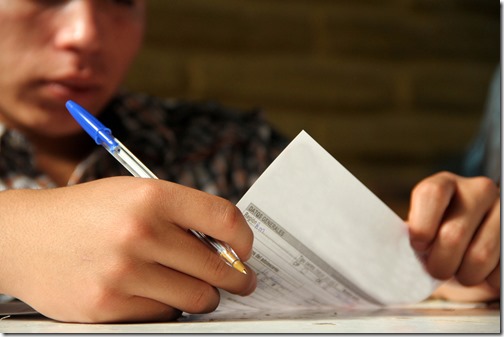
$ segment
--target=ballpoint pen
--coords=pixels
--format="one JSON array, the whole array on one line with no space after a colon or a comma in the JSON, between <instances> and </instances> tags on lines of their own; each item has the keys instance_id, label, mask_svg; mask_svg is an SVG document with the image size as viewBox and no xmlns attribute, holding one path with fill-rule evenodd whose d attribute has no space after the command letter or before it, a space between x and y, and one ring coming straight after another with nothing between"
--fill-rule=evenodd
<instances>
[{"instance_id":1,"label":"ballpoint pen","mask_svg":"<svg viewBox=\"0 0 504 337\"><path fill-rule=\"evenodd\" d=\"M98 145L101 145L114 157L135 177L158 179L152 171L151 171L135 156L117 139L113 136L111 130L107 128L95 117L82 107L69 99L66 104L66 108L83 129L93 138ZM242 273L246 274L246 268L229 245L223 242L217 240L201 232L189 229L195 236L215 250L229 265Z\"/></svg>"}]
</instances>

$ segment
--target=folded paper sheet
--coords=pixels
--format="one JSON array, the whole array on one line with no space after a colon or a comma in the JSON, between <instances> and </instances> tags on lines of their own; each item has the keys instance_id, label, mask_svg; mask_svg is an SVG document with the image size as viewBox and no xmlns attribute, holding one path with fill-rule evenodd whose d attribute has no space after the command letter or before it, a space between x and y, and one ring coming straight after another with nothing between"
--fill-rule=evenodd
<instances>
[{"instance_id":1,"label":"folded paper sheet","mask_svg":"<svg viewBox=\"0 0 504 337\"><path fill-rule=\"evenodd\" d=\"M392 211L307 134L303 130L260 177L237 204L255 233L253 256L247 263L258 274L258 288L251 296L245 297L236 296L223 292L220 310L256 309L299 309L329 307L334 308L375 308L385 305L398 305L418 302L428 297L437 284L426 272L410 246L407 225Z\"/></svg>"}]
</instances>

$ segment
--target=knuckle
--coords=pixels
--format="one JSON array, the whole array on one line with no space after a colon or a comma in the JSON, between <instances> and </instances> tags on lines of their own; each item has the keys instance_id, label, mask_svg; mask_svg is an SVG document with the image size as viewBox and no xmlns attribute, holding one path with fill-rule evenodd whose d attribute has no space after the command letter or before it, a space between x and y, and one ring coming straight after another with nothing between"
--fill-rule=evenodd
<instances>
[{"instance_id":1,"label":"knuckle","mask_svg":"<svg viewBox=\"0 0 504 337\"><path fill-rule=\"evenodd\" d=\"M453 173L445 170L437 173L436 175L444 180L448 180L453 179L457 176Z\"/></svg>"},{"instance_id":2,"label":"knuckle","mask_svg":"<svg viewBox=\"0 0 504 337\"><path fill-rule=\"evenodd\" d=\"M90 289L91 295L89 296L89 300L81 304L81 312L80 314L82 322L93 323L97 323L103 321L104 317L108 316L108 313L114 312L115 308L116 309L118 298L117 294L109 287L105 287L101 284L96 284Z\"/></svg>"},{"instance_id":3,"label":"knuckle","mask_svg":"<svg viewBox=\"0 0 504 337\"><path fill-rule=\"evenodd\" d=\"M477 177L473 178L474 183L478 186L479 192L484 195L488 195L495 194L497 197L498 188L496 184L490 178L481 176L482 177Z\"/></svg>"},{"instance_id":4,"label":"knuckle","mask_svg":"<svg viewBox=\"0 0 504 337\"><path fill-rule=\"evenodd\" d=\"M438 235L438 239L446 249L454 249L463 242L465 234L466 234L462 223L458 221L456 221L446 224L439 229Z\"/></svg>"},{"instance_id":5,"label":"knuckle","mask_svg":"<svg viewBox=\"0 0 504 337\"><path fill-rule=\"evenodd\" d=\"M110 284L110 288L114 287L118 287L122 284L126 282L126 280L132 279L136 275L138 271L136 265L132 261L132 260L126 257L117 258L115 262L111 264L108 268L106 276L107 278L107 283Z\"/></svg>"},{"instance_id":6,"label":"knuckle","mask_svg":"<svg viewBox=\"0 0 504 337\"><path fill-rule=\"evenodd\" d=\"M209 276L209 282L215 285L219 284L228 274L230 267L218 256L214 252L209 252L206 260L204 266L205 270L205 274Z\"/></svg>"},{"instance_id":7,"label":"knuckle","mask_svg":"<svg viewBox=\"0 0 504 337\"><path fill-rule=\"evenodd\" d=\"M425 199L429 198L438 201L442 199L445 193L447 187L446 183L442 183L438 181L429 180L425 180L416 185L412 192L413 198L418 199Z\"/></svg>"},{"instance_id":8,"label":"knuckle","mask_svg":"<svg viewBox=\"0 0 504 337\"><path fill-rule=\"evenodd\" d=\"M147 220L145 216L149 211L148 206L154 204L154 201L159 199L161 195L161 188L149 179L137 179L144 181L140 181L131 188L131 195L132 199L128 200L131 207L124 212L123 216L117 223L117 230L113 233L114 237L112 239L121 247L128 250L136 244L143 242L149 241L155 238L154 229L151 222Z\"/></svg>"},{"instance_id":9,"label":"knuckle","mask_svg":"<svg viewBox=\"0 0 504 337\"><path fill-rule=\"evenodd\" d=\"M138 179L138 184L135 190L135 195L139 198L138 200L149 205L158 200L162 198L165 192L163 188L158 182L157 180L151 179Z\"/></svg>"},{"instance_id":10,"label":"knuckle","mask_svg":"<svg viewBox=\"0 0 504 337\"><path fill-rule=\"evenodd\" d=\"M139 245L139 244L152 241L155 237L154 229L150 226L152 225L146 221L142 218L135 215L133 215L119 225L121 226L116 234L115 232L117 242L119 247L121 251L130 251L134 247Z\"/></svg>"},{"instance_id":11,"label":"knuckle","mask_svg":"<svg viewBox=\"0 0 504 337\"><path fill-rule=\"evenodd\" d=\"M477 249L471 247L467 253L467 257L471 264L477 266L481 266L485 264L489 261L490 261L494 254L493 255L493 250L489 247L481 247Z\"/></svg>"},{"instance_id":12,"label":"knuckle","mask_svg":"<svg viewBox=\"0 0 504 337\"><path fill-rule=\"evenodd\" d=\"M220 222L226 232L233 232L237 228L238 220L241 215L240 210L233 204L229 201L222 199L221 201L215 204L217 214L220 216Z\"/></svg>"}]
</instances>

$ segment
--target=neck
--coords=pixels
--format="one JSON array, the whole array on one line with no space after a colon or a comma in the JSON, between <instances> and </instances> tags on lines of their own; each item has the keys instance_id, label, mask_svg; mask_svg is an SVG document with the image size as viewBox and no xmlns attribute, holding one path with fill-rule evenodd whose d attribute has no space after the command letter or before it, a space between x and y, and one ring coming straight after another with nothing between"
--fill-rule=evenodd
<instances>
[{"instance_id":1,"label":"neck","mask_svg":"<svg viewBox=\"0 0 504 337\"><path fill-rule=\"evenodd\" d=\"M81 132L74 135L59 137L50 137L43 135L32 135L29 138L34 147L34 154L37 167L43 172L47 174L58 186L63 186L67 185L69 179L76 167L94 148L93 143L85 133Z\"/></svg>"}]
</instances>

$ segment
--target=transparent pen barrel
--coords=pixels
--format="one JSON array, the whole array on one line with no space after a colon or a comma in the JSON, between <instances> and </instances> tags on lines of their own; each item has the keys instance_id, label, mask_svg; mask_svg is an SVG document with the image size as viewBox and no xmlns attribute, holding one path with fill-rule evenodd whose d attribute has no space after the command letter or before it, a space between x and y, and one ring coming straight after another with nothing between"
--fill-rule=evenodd
<instances>
[{"instance_id":1,"label":"transparent pen barrel","mask_svg":"<svg viewBox=\"0 0 504 337\"><path fill-rule=\"evenodd\" d=\"M113 138L117 145L111 147L105 143L101 144L106 148L108 152L118 160L133 176L143 178L151 178L158 179L156 175L151 171L135 156L118 140ZM197 237L217 251L220 256L231 266L243 273L246 274L246 270L244 266L230 246L225 243L220 242L211 237L197 231L190 229Z\"/></svg>"},{"instance_id":2,"label":"transparent pen barrel","mask_svg":"<svg viewBox=\"0 0 504 337\"><path fill-rule=\"evenodd\" d=\"M119 141L115 139L118 145L113 148L107 148L108 151L135 177L148 178L152 178L157 179L156 175L152 172L135 156Z\"/></svg>"}]
</instances>

